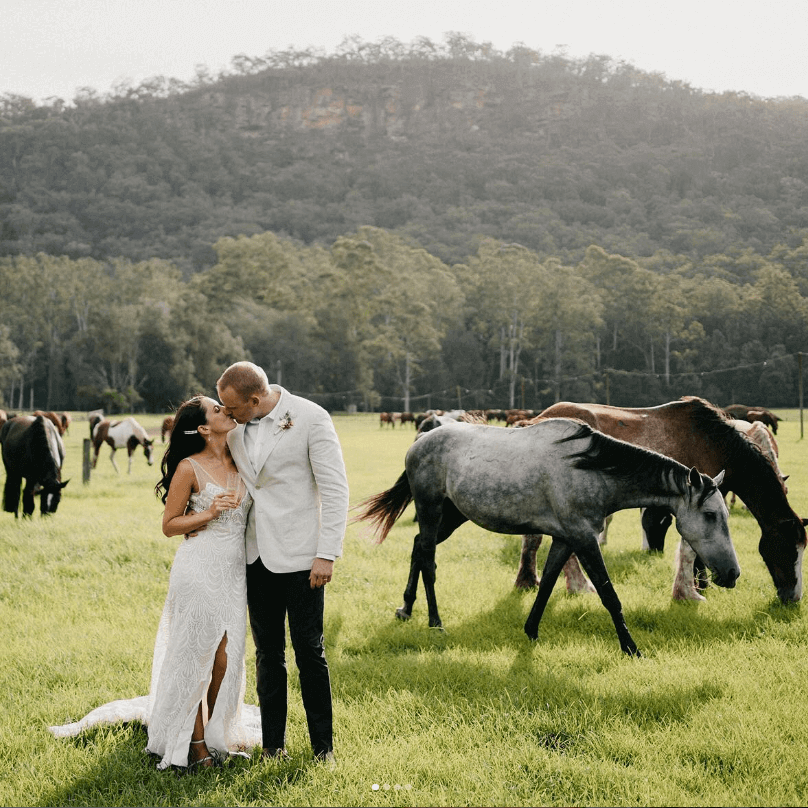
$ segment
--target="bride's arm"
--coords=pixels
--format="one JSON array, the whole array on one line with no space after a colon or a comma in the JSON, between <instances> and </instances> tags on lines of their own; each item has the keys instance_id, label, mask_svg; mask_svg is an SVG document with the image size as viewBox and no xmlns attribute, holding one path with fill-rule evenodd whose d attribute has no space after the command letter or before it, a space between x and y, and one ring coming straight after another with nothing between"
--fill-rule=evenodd
<instances>
[{"instance_id":1,"label":"bride's arm","mask_svg":"<svg viewBox=\"0 0 808 808\"><path fill-rule=\"evenodd\" d=\"M190 462L183 460L179 464L173 477L168 492L161 528L166 536L185 535L199 531L224 511L235 507L232 497L222 493L215 496L210 507L204 511L196 513L187 511L189 499L192 493L196 477Z\"/></svg>"}]
</instances>

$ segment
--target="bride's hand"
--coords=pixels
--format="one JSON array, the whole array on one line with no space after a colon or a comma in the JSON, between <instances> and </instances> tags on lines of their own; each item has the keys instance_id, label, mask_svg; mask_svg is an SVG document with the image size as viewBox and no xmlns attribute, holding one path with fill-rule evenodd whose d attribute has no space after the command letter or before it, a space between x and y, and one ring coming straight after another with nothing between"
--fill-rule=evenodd
<instances>
[{"instance_id":1,"label":"bride's hand","mask_svg":"<svg viewBox=\"0 0 808 808\"><path fill-rule=\"evenodd\" d=\"M238 507L239 499L235 494L222 493L215 495L209 510L213 519L219 517L222 513Z\"/></svg>"}]
</instances>

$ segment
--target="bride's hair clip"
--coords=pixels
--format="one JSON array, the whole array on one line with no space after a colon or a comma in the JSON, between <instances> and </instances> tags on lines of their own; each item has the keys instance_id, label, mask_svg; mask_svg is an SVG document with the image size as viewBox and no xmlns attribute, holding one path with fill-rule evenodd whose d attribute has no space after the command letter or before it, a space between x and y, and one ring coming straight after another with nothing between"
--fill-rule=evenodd
<instances>
[{"instance_id":1,"label":"bride's hair clip","mask_svg":"<svg viewBox=\"0 0 808 808\"><path fill-rule=\"evenodd\" d=\"M184 433L186 435L191 435L198 434L198 430L194 429L195 430L185 430Z\"/></svg>"}]
</instances>

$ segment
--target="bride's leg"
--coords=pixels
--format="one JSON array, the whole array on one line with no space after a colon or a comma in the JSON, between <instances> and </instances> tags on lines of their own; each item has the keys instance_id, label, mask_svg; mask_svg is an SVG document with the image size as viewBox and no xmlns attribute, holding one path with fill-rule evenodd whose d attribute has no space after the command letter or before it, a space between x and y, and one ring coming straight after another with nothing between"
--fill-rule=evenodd
<instances>
[{"instance_id":1,"label":"bride's leg","mask_svg":"<svg viewBox=\"0 0 808 808\"><path fill-rule=\"evenodd\" d=\"M208 717L212 714L219 691L227 668L227 636L225 633L216 651L207 697ZM204 740L204 728L202 706L200 702L198 709L191 740L191 745L189 755L189 764L199 761L204 761L199 764L207 767L214 764Z\"/></svg>"},{"instance_id":2,"label":"bride's leg","mask_svg":"<svg viewBox=\"0 0 808 808\"><path fill-rule=\"evenodd\" d=\"M207 694L208 716L212 714L219 691L225 674L227 669L227 634L225 633L216 652L210 683Z\"/></svg>"},{"instance_id":3,"label":"bride's leg","mask_svg":"<svg viewBox=\"0 0 808 808\"><path fill-rule=\"evenodd\" d=\"M202 712L202 704L200 703L198 708L190 745L189 749L188 762L189 767L193 766L197 764L204 767L209 767L213 765L213 761L204 739L204 728Z\"/></svg>"}]
</instances>

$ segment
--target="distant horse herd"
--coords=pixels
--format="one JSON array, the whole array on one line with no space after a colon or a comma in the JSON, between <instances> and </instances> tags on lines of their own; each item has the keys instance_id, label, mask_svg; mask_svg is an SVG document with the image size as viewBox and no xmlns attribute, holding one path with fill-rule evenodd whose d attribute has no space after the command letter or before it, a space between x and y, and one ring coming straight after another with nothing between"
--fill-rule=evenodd
<instances>
[{"instance_id":1,"label":"distant horse herd","mask_svg":"<svg viewBox=\"0 0 808 808\"><path fill-rule=\"evenodd\" d=\"M675 515L681 537L672 597L701 600L709 568L717 585L732 586L740 573L729 536L725 497L736 492L762 529L759 550L782 602L800 601L802 593L802 558L806 542L805 521L794 512L787 500L786 476L780 471L776 435L780 418L764 407L735 405L720 409L697 397L685 397L653 408L625 408L563 402L539 412L523 409L441 410L379 413L379 427L413 424L416 438L405 456L405 470L393 487L363 502L355 519L372 521L383 540L409 502L414 501L419 530L414 539L409 577L398 618L410 618L420 579L425 584L430 626L441 627L435 595L435 548L467 520L493 532L522 535L522 553L515 586L539 588L524 630L534 639L551 590L563 570L569 590L596 590L612 618L624 652L639 653L623 620L620 603L609 580L600 550L612 512L626 508L642 508L643 547L659 552ZM61 480L65 454L63 438L72 423L69 414L44 411L16 415L0 410L0 443L6 475L2 509L31 518L39 495L41 515L55 514L67 481ZM135 418L107 419L101 410L88 413L94 469L103 445L110 446L110 460L117 473L116 450L127 449L129 473L138 446L152 466L155 442ZM536 551L545 533L553 539L540 579L536 573ZM160 426L163 444L175 423L169 415ZM509 429L488 429L494 422Z\"/></svg>"}]
</instances>

